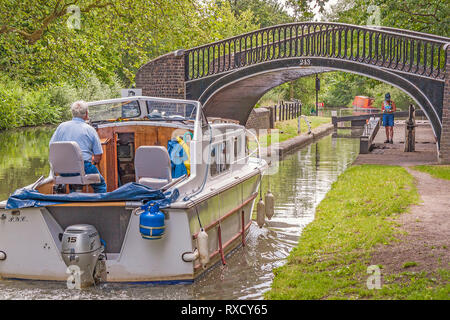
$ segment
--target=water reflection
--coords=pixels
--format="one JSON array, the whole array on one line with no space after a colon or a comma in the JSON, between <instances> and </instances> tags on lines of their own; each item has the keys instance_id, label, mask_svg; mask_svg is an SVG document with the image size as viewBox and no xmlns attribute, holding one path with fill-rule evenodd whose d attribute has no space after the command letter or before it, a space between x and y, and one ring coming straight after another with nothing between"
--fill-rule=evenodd
<instances>
[{"instance_id":1,"label":"water reflection","mask_svg":"<svg viewBox=\"0 0 450 320\"><path fill-rule=\"evenodd\" d=\"M318 142L288 156L279 163L279 171L274 175L264 177L262 184L263 194L270 188L276 199L274 216L261 230L255 223L251 226L246 246L237 249L226 258L228 264L224 266L219 264L192 284L165 285L121 284L102 284L97 287L81 291L67 289L65 283L57 282L3 280L0 284L0 299L199 299L261 299L265 291L269 290L273 277L273 269L284 264L289 252L297 243L302 229L313 220L316 206L324 197L339 174L351 164L359 152L359 139L335 138L328 136ZM3 198L16 187L31 183L40 175L48 172L47 158L48 144L52 130L46 129L0 134L0 145L2 149L0 173Z\"/></svg>"},{"instance_id":2,"label":"water reflection","mask_svg":"<svg viewBox=\"0 0 450 320\"><path fill-rule=\"evenodd\" d=\"M53 127L43 127L39 128L30 128L13 130L0 132L0 200L4 200L16 189L30 184L37 180L42 175L47 176L49 172L48 155L48 144L54 129Z\"/></svg>"}]
</instances>

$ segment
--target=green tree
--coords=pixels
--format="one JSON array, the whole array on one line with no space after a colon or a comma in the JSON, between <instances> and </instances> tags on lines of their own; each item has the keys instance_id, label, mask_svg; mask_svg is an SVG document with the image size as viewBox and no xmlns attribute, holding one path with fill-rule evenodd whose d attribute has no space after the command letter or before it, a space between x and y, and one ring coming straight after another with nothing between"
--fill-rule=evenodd
<instances>
[{"instance_id":1,"label":"green tree","mask_svg":"<svg viewBox=\"0 0 450 320\"><path fill-rule=\"evenodd\" d=\"M375 12L368 7L374 8L373 6L379 9L380 17L380 25L382 26L406 29L422 32L431 33L443 36L449 36L450 20L450 7L448 1L436 0L373 0L369 1L361 0L339 0L324 17L325 20L362 25L366 25L370 17Z\"/></svg>"},{"instance_id":2,"label":"green tree","mask_svg":"<svg viewBox=\"0 0 450 320\"><path fill-rule=\"evenodd\" d=\"M44 123L56 123L66 118L68 105L76 99L92 100L117 97L118 87L133 85L137 69L154 57L178 49L184 49L251 31L260 28L250 10L245 10L236 15L229 3L218 4L212 0L179 0L173 1L151 0L26 0L22 1L4 0L0 2L0 130L16 126L38 125Z\"/></svg>"},{"instance_id":3,"label":"green tree","mask_svg":"<svg viewBox=\"0 0 450 320\"><path fill-rule=\"evenodd\" d=\"M81 83L93 72L101 81L110 83L115 75L119 76L124 83L133 83L136 70L149 59L172 50L191 47L200 44L221 39L258 28L250 11L244 11L237 15L233 13L229 4L217 5L214 1L186 0L169 1L151 0L108 0L98 1L56 0L48 1L30 0L19 2L9 0L0 2L0 71L11 77L31 85L69 81Z\"/></svg>"},{"instance_id":4,"label":"green tree","mask_svg":"<svg viewBox=\"0 0 450 320\"><path fill-rule=\"evenodd\" d=\"M234 13L238 16L244 12L248 10L252 12L254 19L253 23L258 24L263 28L275 25L292 22L294 21L294 17L288 14L284 5L278 1L274 0L226 0L230 5Z\"/></svg>"}]
</instances>

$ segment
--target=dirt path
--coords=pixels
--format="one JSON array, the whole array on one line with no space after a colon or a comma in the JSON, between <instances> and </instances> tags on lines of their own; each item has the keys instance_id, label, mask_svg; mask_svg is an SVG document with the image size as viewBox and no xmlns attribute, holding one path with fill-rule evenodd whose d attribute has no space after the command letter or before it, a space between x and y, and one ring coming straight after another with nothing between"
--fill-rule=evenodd
<instances>
[{"instance_id":1,"label":"dirt path","mask_svg":"<svg viewBox=\"0 0 450 320\"><path fill-rule=\"evenodd\" d=\"M408 172L415 177L417 188L421 198L421 203L410 207L407 213L402 214L394 220L399 223L399 230L403 232L398 241L394 241L388 245L380 245L376 247L372 256L372 264L383 265L382 274L400 273L407 271L434 271L440 268L450 269L450 181L431 177L429 174L413 170L412 166L422 164L437 164L437 156L435 139L430 125L426 123L420 124L416 129L416 152L404 152L404 125L400 122L394 126L394 144L384 144L385 135L384 128L381 128L375 140L375 148L370 154L360 154L353 164L372 164L399 165L405 167ZM403 266L408 262L413 262L417 264L407 268Z\"/></svg>"},{"instance_id":2,"label":"dirt path","mask_svg":"<svg viewBox=\"0 0 450 320\"><path fill-rule=\"evenodd\" d=\"M440 268L448 269L450 261L450 181L431 177L429 174L416 171L406 167L406 168L415 178L417 182L417 188L421 198L421 203L413 206L409 208L409 213L402 214L395 220L400 224L399 231L406 231L406 234L399 236L400 241L395 241L388 245L381 245L376 248L372 258L372 264L383 265L383 274L399 273L406 271L422 271L429 272L434 271ZM414 262L418 265L406 268L403 266L407 262Z\"/></svg>"}]
</instances>

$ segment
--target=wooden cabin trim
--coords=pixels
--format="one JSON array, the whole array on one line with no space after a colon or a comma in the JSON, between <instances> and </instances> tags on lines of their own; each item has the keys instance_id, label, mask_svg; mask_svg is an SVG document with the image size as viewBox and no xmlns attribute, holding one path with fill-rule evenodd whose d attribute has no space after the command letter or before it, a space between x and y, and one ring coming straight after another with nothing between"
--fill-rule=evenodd
<instances>
[{"instance_id":1,"label":"wooden cabin trim","mask_svg":"<svg viewBox=\"0 0 450 320\"><path fill-rule=\"evenodd\" d=\"M48 206L57 207L123 207L127 206L125 201L121 202L75 202L56 204L52 205L48 205Z\"/></svg>"},{"instance_id":2,"label":"wooden cabin trim","mask_svg":"<svg viewBox=\"0 0 450 320\"><path fill-rule=\"evenodd\" d=\"M167 147L168 141L172 139L173 131L179 131L181 135L188 131L192 132L192 129L184 128L174 124L173 126L161 126L139 123L141 122L134 122L128 124L120 123L120 125L100 126L98 127L97 131L101 141L104 141L103 157L99 167L99 171L105 179L107 186L107 191L110 192L118 188L118 171L117 148L118 133L134 133L134 153L141 146L162 146Z\"/></svg>"}]
</instances>

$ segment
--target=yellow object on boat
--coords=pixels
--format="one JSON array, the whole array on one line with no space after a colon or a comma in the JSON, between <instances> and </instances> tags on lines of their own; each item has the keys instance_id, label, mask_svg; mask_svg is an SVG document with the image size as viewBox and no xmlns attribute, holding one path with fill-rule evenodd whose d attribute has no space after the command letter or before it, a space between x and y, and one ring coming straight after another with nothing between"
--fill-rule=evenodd
<instances>
[{"instance_id":1,"label":"yellow object on boat","mask_svg":"<svg viewBox=\"0 0 450 320\"><path fill-rule=\"evenodd\" d=\"M176 136L177 141L182 147L187 156L187 160L184 161L184 164L186 168L188 176L189 174L190 176L190 151L189 147L182 138L178 136L177 138Z\"/></svg>"}]
</instances>

